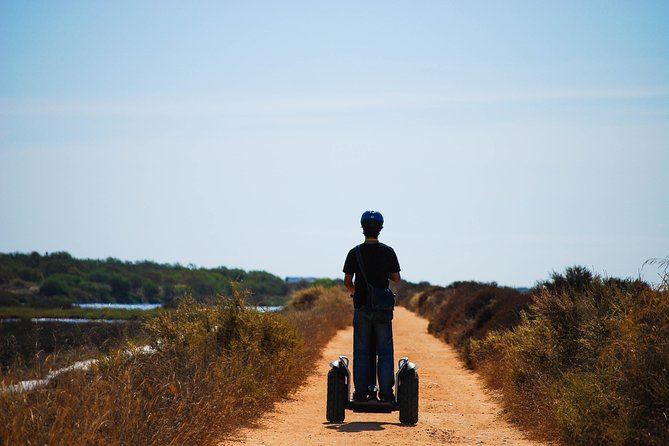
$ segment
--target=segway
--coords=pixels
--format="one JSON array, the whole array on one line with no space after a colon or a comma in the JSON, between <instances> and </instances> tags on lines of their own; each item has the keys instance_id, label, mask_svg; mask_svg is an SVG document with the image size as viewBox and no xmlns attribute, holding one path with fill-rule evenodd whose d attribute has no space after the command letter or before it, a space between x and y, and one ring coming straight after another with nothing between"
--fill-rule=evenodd
<instances>
[{"instance_id":1,"label":"segway","mask_svg":"<svg viewBox=\"0 0 669 446\"><path fill-rule=\"evenodd\" d=\"M398 410L400 422L404 424L416 424L418 420L418 409L419 383L417 371L417 365L409 361L408 357L401 358L398 362L398 369L395 375L395 386L396 392L395 401L385 402L373 400L365 401L356 401L351 399L351 376L348 357L339 355L339 359L330 363L330 368L327 379L327 394L326 417L327 421L333 423L342 423L345 418L345 410L350 410L354 412L373 413L391 413Z\"/></svg>"}]
</instances>

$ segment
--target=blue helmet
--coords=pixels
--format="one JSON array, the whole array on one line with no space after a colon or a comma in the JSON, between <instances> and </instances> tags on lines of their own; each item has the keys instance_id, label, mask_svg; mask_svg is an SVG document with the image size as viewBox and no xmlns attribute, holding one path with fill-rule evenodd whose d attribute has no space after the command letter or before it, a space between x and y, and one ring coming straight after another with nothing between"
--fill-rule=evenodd
<instances>
[{"instance_id":1,"label":"blue helmet","mask_svg":"<svg viewBox=\"0 0 669 446\"><path fill-rule=\"evenodd\" d=\"M371 211L366 211L362 214L360 222L363 227L367 225L382 227L384 222L384 219L381 213L377 211L369 210Z\"/></svg>"}]
</instances>

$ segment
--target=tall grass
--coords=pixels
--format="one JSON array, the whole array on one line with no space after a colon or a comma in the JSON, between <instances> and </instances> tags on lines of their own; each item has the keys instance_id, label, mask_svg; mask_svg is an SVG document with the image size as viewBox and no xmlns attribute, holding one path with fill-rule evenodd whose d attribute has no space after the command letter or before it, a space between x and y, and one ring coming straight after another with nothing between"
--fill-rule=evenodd
<instances>
[{"instance_id":1,"label":"tall grass","mask_svg":"<svg viewBox=\"0 0 669 446\"><path fill-rule=\"evenodd\" d=\"M468 358L493 387L500 389L507 407L515 418L527 426L548 436L557 436L568 444L669 445L669 295L666 289L653 289L643 282L601 278L586 274L578 281L571 283L559 275L536 292L529 311L515 328L491 333L484 339L472 341L467 352Z\"/></svg>"},{"instance_id":2,"label":"tall grass","mask_svg":"<svg viewBox=\"0 0 669 446\"><path fill-rule=\"evenodd\" d=\"M307 310L288 309L284 314L261 313L247 307L242 294L235 291L231 298L221 298L214 307L187 300L172 312L164 312L146 322L146 327L154 354L129 354L130 345L102 359L90 373L72 372L58 378L55 387L18 394L3 393L0 397L0 437L4 445L41 444L93 445L162 444L215 444L235 428L256 418L277 400L299 385L323 344L339 328L351 322L344 291L333 289L320 291L321 297Z\"/></svg>"}]
</instances>

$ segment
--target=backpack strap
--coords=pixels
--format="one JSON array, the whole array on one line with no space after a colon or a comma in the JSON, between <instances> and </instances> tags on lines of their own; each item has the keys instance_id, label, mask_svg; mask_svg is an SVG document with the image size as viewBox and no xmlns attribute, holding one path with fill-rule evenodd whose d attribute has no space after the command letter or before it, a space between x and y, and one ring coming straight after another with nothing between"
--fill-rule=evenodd
<instances>
[{"instance_id":1,"label":"backpack strap","mask_svg":"<svg viewBox=\"0 0 669 446\"><path fill-rule=\"evenodd\" d=\"M366 301L366 312L368 313L372 311L372 286L367 277L365 271L365 267L361 251L361 245L357 245L355 249L359 268L360 268L360 272L362 276L366 283L367 292Z\"/></svg>"},{"instance_id":2,"label":"backpack strap","mask_svg":"<svg viewBox=\"0 0 669 446\"><path fill-rule=\"evenodd\" d=\"M356 257L358 262L358 266L360 267L360 271L363 278L367 284L367 285L371 285L366 277L365 268L361 252L361 245L357 245L355 249L356 253Z\"/></svg>"}]
</instances>

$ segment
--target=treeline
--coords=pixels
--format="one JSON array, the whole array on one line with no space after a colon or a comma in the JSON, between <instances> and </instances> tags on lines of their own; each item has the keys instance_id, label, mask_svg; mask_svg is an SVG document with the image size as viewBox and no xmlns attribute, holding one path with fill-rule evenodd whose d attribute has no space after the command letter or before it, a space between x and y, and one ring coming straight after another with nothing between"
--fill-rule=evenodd
<instances>
[{"instance_id":1,"label":"treeline","mask_svg":"<svg viewBox=\"0 0 669 446\"><path fill-rule=\"evenodd\" d=\"M492 387L500 391L506 408L513 419L545 439L559 439L568 444L669 445L669 314L669 294L666 277L663 286L654 288L643 281L600 277L583 267L574 266L561 273L553 273L550 279L539 283L526 294L494 284L460 282L447 287L408 287L402 294L404 305L428 318L430 332L458 348L467 364L478 371Z\"/></svg>"},{"instance_id":2,"label":"treeline","mask_svg":"<svg viewBox=\"0 0 669 446\"><path fill-rule=\"evenodd\" d=\"M105 260L77 259L66 252L57 252L43 255L33 252L29 254L18 253L0 254L0 306L24 305L42 307L56 307L67 306L73 303L101 302L108 303L162 303L170 307L187 292L199 301L210 299L219 294L230 295L232 282L239 282L242 288L251 290L254 303L285 297L296 287L289 288L282 279L264 271L245 271L241 269L221 267L213 268L199 268L192 265L184 266L177 264L160 264L150 261L129 262L109 257Z\"/></svg>"}]
</instances>

